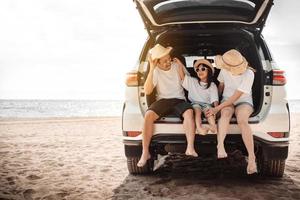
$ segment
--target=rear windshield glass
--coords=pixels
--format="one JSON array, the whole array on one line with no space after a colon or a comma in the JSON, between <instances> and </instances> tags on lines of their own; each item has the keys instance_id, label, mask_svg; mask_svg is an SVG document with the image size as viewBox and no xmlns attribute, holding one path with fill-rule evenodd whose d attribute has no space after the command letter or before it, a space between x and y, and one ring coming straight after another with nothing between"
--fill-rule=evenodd
<instances>
[{"instance_id":1,"label":"rear windshield glass","mask_svg":"<svg viewBox=\"0 0 300 200\"><path fill-rule=\"evenodd\" d=\"M238 21L251 22L255 17L261 5L264 0L169 0L165 1L153 0L144 0L144 2L153 17L158 24L176 22L199 21Z\"/></svg>"}]
</instances>

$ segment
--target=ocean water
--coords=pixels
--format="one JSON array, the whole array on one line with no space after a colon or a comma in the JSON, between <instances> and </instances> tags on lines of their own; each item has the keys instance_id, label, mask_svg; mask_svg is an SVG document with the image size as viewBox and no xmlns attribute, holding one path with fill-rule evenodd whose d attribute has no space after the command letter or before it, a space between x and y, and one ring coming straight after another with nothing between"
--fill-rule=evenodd
<instances>
[{"instance_id":1,"label":"ocean water","mask_svg":"<svg viewBox=\"0 0 300 200\"><path fill-rule=\"evenodd\" d=\"M112 100L114 101L88 100L0 100L0 118L37 118L60 117L92 117L115 116L121 116L123 103L122 101ZM290 109L292 113L300 113L300 100L290 100L289 103Z\"/></svg>"},{"instance_id":2,"label":"ocean water","mask_svg":"<svg viewBox=\"0 0 300 200\"><path fill-rule=\"evenodd\" d=\"M60 117L90 117L113 116L121 116L122 112L122 108L123 102L114 100L112 101L90 100L0 100L0 118L37 118Z\"/></svg>"}]
</instances>

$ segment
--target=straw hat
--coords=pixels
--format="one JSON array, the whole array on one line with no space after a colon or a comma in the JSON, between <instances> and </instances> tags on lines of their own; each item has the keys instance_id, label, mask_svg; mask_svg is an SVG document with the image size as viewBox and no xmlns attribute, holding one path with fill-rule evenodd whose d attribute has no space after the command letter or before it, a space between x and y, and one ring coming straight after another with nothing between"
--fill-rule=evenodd
<instances>
[{"instance_id":1,"label":"straw hat","mask_svg":"<svg viewBox=\"0 0 300 200\"><path fill-rule=\"evenodd\" d=\"M157 44L148 52L150 52L152 60L159 59L167 55L172 51L172 47L168 47L166 48L159 44Z\"/></svg>"},{"instance_id":2,"label":"straw hat","mask_svg":"<svg viewBox=\"0 0 300 200\"><path fill-rule=\"evenodd\" d=\"M229 71L234 75L243 74L241 73L245 72L248 67L248 63L246 59L236 50L235 49L231 49L223 54L223 56L219 55L218 54L215 58L216 68L223 69L225 69Z\"/></svg>"},{"instance_id":3,"label":"straw hat","mask_svg":"<svg viewBox=\"0 0 300 200\"><path fill-rule=\"evenodd\" d=\"M194 64L194 68L200 65L200 64L204 64L210 67L212 71L213 75L214 73L214 67L213 66L208 60L204 59L198 59Z\"/></svg>"}]
</instances>

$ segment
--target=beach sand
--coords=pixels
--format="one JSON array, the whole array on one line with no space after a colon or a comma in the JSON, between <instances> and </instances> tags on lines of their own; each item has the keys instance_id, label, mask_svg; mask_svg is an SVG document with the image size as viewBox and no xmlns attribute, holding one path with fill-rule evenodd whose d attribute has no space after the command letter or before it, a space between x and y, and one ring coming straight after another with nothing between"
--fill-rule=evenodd
<instances>
[{"instance_id":1,"label":"beach sand","mask_svg":"<svg viewBox=\"0 0 300 200\"><path fill-rule=\"evenodd\" d=\"M212 164L204 164L198 169L187 164L172 168L164 167L152 175L134 176L128 174L121 134L121 118L117 117L96 118L38 119L18 119L0 120L0 199L54 199L151 199L241 199L245 200L256 199L300 199L300 114L292 114L291 144L284 177L280 179L259 177L249 177L243 172L234 168L222 169L222 165L216 161Z\"/></svg>"}]
</instances>

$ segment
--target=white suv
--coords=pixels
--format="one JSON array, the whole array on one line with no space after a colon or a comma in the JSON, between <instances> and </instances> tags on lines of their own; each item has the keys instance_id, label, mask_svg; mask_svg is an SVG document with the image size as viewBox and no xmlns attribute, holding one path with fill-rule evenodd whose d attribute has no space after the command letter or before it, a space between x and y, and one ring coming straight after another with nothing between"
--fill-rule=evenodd
<instances>
[{"instance_id":1,"label":"white suv","mask_svg":"<svg viewBox=\"0 0 300 200\"><path fill-rule=\"evenodd\" d=\"M135 0L137 8L143 20L149 36L142 50L137 64L133 70L127 74L126 85L126 96L123 108L122 121L123 139L129 172L135 174L147 173L152 171L154 159L159 155L164 155L170 152L184 152L186 145L186 140L181 120L171 115L158 120L154 123L154 132L150 146L151 158L143 169L136 166L142 151L142 129L145 113L147 109L155 99L155 91L150 95L145 95L143 86L149 71L149 65L147 61L148 51L157 43L174 48L173 55L179 58L186 66L191 75L195 76L192 66L195 59L206 58L212 61L215 55L222 54L230 49L237 49L246 57L252 67L256 69L254 83L252 89L253 93L254 111L249 120L253 132L255 143L255 150L260 174L280 177L284 174L285 162L288 152L290 125L290 113L286 96L284 71L278 69L261 34L268 14L273 4L273 0L203 0L199 1L187 0ZM216 157L216 145L217 141L215 133L202 136L197 134L195 140L195 147L199 155L203 155ZM226 137L225 146L227 152L233 151L237 149L247 155L235 117L231 121L229 132ZM220 71L216 70L215 78Z\"/></svg>"}]
</instances>

